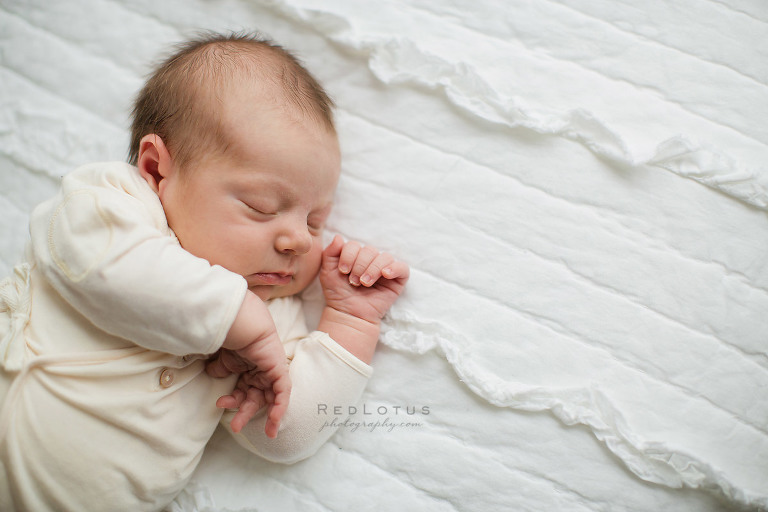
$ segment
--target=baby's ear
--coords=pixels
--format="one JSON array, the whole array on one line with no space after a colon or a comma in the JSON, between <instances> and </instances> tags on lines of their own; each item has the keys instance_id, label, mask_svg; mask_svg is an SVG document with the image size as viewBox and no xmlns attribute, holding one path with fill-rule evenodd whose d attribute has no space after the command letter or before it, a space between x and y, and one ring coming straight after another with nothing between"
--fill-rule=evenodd
<instances>
[{"instance_id":1,"label":"baby's ear","mask_svg":"<svg viewBox=\"0 0 768 512\"><path fill-rule=\"evenodd\" d=\"M169 153L165 144L161 137L155 134L147 134L140 140L137 162L137 166L141 175L154 191L159 194L162 180L168 177L173 170L173 163Z\"/></svg>"}]
</instances>

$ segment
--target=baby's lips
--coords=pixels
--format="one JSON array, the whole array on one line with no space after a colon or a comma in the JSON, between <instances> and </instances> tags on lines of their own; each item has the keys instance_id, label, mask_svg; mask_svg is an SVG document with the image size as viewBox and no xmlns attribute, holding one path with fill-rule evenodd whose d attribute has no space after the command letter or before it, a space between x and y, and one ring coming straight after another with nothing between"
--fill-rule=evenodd
<instances>
[{"instance_id":1,"label":"baby's lips","mask_svg":"<svg viewBox=\"0 0 768 512\"><path fill-rule=\"evenodd\" d=\"M246 279L248 282L249 286L283 286L291 283L293 278L292 274L284 273L278 273L257 273L249 275Z\"/></svg>"}]
</instances>

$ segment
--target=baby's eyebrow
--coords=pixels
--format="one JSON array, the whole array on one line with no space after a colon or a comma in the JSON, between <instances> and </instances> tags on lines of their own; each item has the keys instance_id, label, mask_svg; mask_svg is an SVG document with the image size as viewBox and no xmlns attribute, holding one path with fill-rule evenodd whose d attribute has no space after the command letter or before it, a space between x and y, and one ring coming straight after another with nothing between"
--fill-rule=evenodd
<instances>
[{"instance_id":1,"label":"baby's eyebrow","mask_svg":"<svg viewBox=\"0 0 768 512\"><path fill-rule=\"evenodd\" d=\"M290 184L272 178L268 176L258 175L252 175L247 178L241 183L240 187L247 195L265 194L276 197L283 206L298 200L294 190ZM313 206L310 213L313 215L325 216L329 215L334 205L334 200L332 199L317 206Z\"/></svg>"},{"instance_id":2,"label":"baby's eyebrow","mask_svg":"<svg viewBox=\"0 0 768 512\"><path fill-rule=\"evenodd\" d=\"M273 194L282 199L289 199L294 194L290 186L268 177L257 175L251 175L239 180L238 188L247 193L265 193Z\"/></svg>"}]
</instances>

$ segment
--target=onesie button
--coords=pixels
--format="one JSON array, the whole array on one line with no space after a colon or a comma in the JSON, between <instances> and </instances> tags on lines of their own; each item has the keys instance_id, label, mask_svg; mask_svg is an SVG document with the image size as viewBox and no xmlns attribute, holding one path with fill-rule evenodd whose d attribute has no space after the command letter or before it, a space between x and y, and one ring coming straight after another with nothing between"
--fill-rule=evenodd
<instances>
[{"instance_id":1,"label":"onesie button","mask_svg":"<svg viewBox=\"0 0 768 512\"><path fill-rule=\"evenodd\" d=\"M170 387L174 383L175 375L172 369L166 368L161 372L159 382L161 387L166 388Z\"/></svg>"}]
</instances>

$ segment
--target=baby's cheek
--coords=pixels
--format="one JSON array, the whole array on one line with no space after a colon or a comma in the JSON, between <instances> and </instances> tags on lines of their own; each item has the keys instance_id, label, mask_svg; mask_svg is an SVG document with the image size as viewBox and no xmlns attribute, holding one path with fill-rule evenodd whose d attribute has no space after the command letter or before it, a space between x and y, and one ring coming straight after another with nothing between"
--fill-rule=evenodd
<instances>
[{"instance_id":1,"label":"baby's cheek","mask_svg":"<svg viewBox=\"0 0 768 512\"><path fill-rule=\"evenodd\" d=\"M314 278L319 271L321 264L323 247L322 244L322 237L314 237L312 248L305 256L306 260L303 265L305 267L303 272L310 274Z\"/></svg>"},{"instance_id":2,"label":"baby's cheek","mask_svg":"<svg viewBox=\"0 0 768 512\"><path fill-rule=\"evenodd\" d=\"M319 271L321 263L322 251L321 239L313 243L312 249L301 257L300 265L294 282L291 287L291 295L302 291L313 282Z\"/></svg>"}]
</instances>

